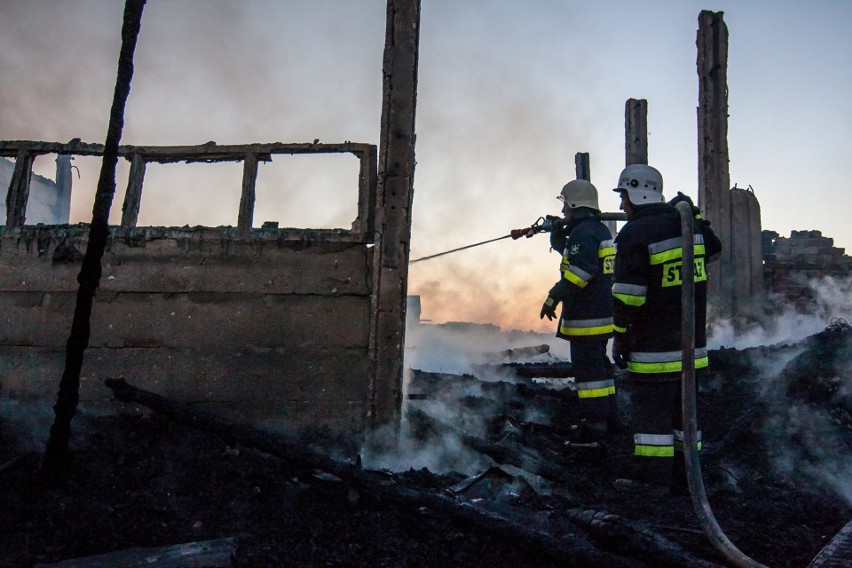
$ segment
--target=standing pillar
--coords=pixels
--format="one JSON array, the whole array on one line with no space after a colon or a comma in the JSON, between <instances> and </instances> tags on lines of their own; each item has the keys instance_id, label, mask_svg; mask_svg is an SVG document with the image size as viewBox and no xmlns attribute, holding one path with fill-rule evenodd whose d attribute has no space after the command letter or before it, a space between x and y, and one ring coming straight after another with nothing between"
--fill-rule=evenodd
<instances>
[{"instance_id":1,"label":"standing pillar","mask_svg":"<svg viewBox=\"0 0 852 568\"><path fill-rule=\"evenodd\" d=\"M575 153L575 165L576 179L583 179L591 182L590 167L590 162L589 153Z\"/></svg>"},{"instance_id":2,"label":"standing pillar","mask_svg":"<svg viewBox=\"0 0 852 568\"><path fill-rule=\"evenodd\" d=\"M401 407L408 265L410 247L411 213L415 159L415 119L420 19L420 0L387 0L386 33L383 64L383 95L379 149L377 196L377 213L373 262L372 324L370 346L374 369L370 397L369 429L384 424L398 425Z\"/></svg>"},{"instance_id":3,"label":"standing pillar","mask_svg":"<svg viewBox=\"0 0 852 568\"><path fill-rule=\"evenodd\" d=\"M648 164L647 114L647 101L644 99L628 99L625 106L625 166L636 164Z\"/></svg>"},{"instance_id":4,"label":"standing pillar","mask_svg":"<svg viewBox=\"0 0 852 568\"><path fill-rule=\"evenodd\" d=\"M733 256L733 235L727 131L728 104L727 69L728 31L723 19L723 12L704 11L700 12L697 36L697 67L699 78L698 134L699 179L698 205L721 241L723 250L719 261L708 267L708 302L712 308L709 313L713 319L730 319L735 315L736 296L735 291L736 269Z\"/></svg>"}]
</instances>

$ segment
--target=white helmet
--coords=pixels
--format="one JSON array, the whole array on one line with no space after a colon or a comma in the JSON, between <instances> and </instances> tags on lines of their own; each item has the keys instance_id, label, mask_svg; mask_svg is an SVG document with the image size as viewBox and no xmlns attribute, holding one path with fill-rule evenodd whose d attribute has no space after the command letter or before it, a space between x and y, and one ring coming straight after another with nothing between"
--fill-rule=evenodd
<instances>
[{"instance_id":1,"label":"white helmet","mask_svg":"<svg viewBox=\"0 0 852 568\"><path fill-rule=\"evenodd\" d=\"M591 182L581 179L577 179L566 184L557 198L564 202L571 208L586 207L599 211L597 190Z\"/></svg>"},{"instance_id":2,"label":"white helmet","mask_svg":"<svg viewBox=\"0 0 852 568\"><path fill-rule=\"evenodd\" d=\"M664 202L662 176L658 170L645 164L634 164L626 167L620 174L618 185L613 191L618 192L626 191L630 202L634 205L641 205Z\"/></svg>"}]
</instances>

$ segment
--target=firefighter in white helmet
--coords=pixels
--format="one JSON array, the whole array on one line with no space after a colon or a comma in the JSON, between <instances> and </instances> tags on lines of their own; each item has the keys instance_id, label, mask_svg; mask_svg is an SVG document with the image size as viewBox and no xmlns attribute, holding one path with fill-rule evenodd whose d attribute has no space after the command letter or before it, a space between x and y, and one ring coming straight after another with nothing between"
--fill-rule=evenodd
<instances>
[{"instance_id":1,"label":"firefighter in white helmet","mask_svg":"<svg viewBox=\"0 0 852 568\"><path fill-rule=\"evenodd\" d=\"M637 164L623 169L614 191L621 194L621 207L629 219L616 238L617 251L613 276L614 322L613 358L618 366L627 369L630 383L634 453L631 479L617 479L614 486L621 490L663 494L671 489L682 490L686 485L681 407L682 337L681 265L682 247L680 216L673 204L665 202L662 177L659 171L649 165ZM722 245L707 224L698 217L694 224L693 246L695 269L695 367L698 374L705 373L708 366L706 340L706 304L707 258L719 254ZM677 199L689 199L682 193Z\"/></svg>"},{"instance_id":2,"label":"firefighter in white helmet","mask_svg":"<svg viewBox=\"0 0 852 568\"><path fill-rule=\"evenodd\" d=\"M562 305L556 336L570 341L570 356L578 393L580 422L573 428L570 442L583 443L599 441L607 435L615 419L615 386L612 366L606 352L607 343L612 331L612 306L611 283L615 251L611 233L600 220L597 190L589 181L578 179L566 184L558 197L563 203L562 211L564 219L554 225L551 235L551 247L562 254L559 280L550 290L540 312L540 318L557 319L556 306Z\"/></svg>"}]
</instances>

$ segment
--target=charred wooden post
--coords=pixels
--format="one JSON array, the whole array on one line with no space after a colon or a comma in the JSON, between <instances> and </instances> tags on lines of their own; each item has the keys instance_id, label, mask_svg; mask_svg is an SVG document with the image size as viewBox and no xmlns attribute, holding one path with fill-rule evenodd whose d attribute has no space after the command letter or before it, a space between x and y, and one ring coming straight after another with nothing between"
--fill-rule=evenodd
<instances>
[{"instance_id":1,"label":"charred wooden post","mask_svg":"<svg viewBox=\"0 0 852 568\"><path fill-rule=\"evenodd\" d=\"M146 169L146 163L143 157L137 152L131 153L131 167L128 179L128 184L122 209L122 216L121 225L122 229L130 229L136 227L140 208L143 182Z\"/></svg>"},{"instance_id":2,"label":"charred wooden post","mask_svg":"<svg viewBox=\"0 0 852 568\"><path fill-rule=\"evenodd\" d=\"M78 278L79 285L71 329L67 343L65 364L54 409L55 419L51 427L42 465L43 471L49 475L55 475L65 466L68 455L72 419L76 413L79 400L80 376L85 352L89 344L91 332L91 317L93 300L102 276L102 260L108 239L108 220L115 189L115 176L119 153L119 146L124 124L124 113L133 75L133 58L141 25L141 18L146 0L126 0L123 18L121 50L119 56L117 76L104 150L104 154L97 187L88 242Z\"/></svg>"},{"instance_id":3,"label":"charred wooden post","mask_svg":"<svg viewBox=\"0 0 852 568\"><path fill-rule=\"evenodd\" d=\"M722 253L716 268L709 271L708 288L708 301L712 306L715 317L728 318L734 316L736 271L733 262L731 201L727 131L728 104L727 71L728 31L723 19L723 13L704 10L700 13L697 37L697 66L699 79L698 134L699 169L698 204L704 215L711 223L722 244Z\"/></svg>"},{"instance_id":4,"label":"charred wooden post","mask_svg":"<svg viewBox=\"0 0 852 568\"><path fill-rule=\"evenodd\" d=\"M712 306L711 317L729 319L737 323L761 318L764 303L762 241L759 203L752 191L730 187L729 160L727 138L728 134L727 65L728 35L722 12L701 11L699 18L697 66L699 79L698 135L699 157L699 206L721 240L723 249L719 261L709 272L708 302Z\"/></svg>"},{"instance_id":5,"label":"charred wooden post","mask_svg":"<svg viewBox=\"0 0 852 568\"><path fill-rule=\"evenodd\" d=\"M6 197L6 228L9 229L23 226L25 221L27 203L29 195L29 190L32 173L32 165L35 157L27 148L20 148L16 156L15 166Z\"/></svg>"},{"instance_id":6,"label":"charred wooden post","mask_svg":"<svg viewBox=\"0 0 852 568\"><path fill-rule=\"evenodd\" d=\"M647 110L647 100L643 99L628 99L625 105L625 165L640 164L648 164Z\"/></svg>"},{"instance_id":7,"label":"charred wooden post","mask_svg":"<svg viewBox=\"0 0 852 568\"><path fill-rule=\"evenodd\" d=\"M401 404L407 282L415 158L415 120L420 19L420 0L388 0L383 72L383 96L378 170L377 205L381 213L376 223L375 251L373 262L373 311L375 318L370 340L374 370L371 392L369 426L399 423Z\"/></svg>"},{"instance_id":8,"label":"charred wooden post","mask_svg":"<svg viewBox=\"0 0 852 568\"><path fill-rule=\"evenodd\" d=\"M244 239L249 239L251 231L256 194L255 187L258 171L258 155L255 153L249 153L245 155L244 162L241 198L238 217L238 237Z\"/></svg>"},{"instance_id":9,"label":"charred wooden post","mask_svg":"<svg viewBox=\"0 0 852 568\"><path fill-rule=\"evenodd\" d=\"M576 178L591 181L589 153L578 153L575 154L575 164Z\"/></svg>"}]
</instances>

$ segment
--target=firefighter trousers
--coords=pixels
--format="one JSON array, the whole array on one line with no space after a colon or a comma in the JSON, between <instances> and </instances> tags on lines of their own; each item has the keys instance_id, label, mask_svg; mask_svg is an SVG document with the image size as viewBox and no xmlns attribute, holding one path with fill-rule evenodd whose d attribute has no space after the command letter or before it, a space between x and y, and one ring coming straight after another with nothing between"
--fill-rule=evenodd
<instances>
[{"instance_id":1,"label":"firefighter trousers","mask_svg":"<svg viewBox=\"0 0 852 568\"><path fill-rule=\"evenodd\" d=\"M686 475L683 440L682 403L682 382L678 376L648 375L629 373L632 415L632 429L634 440L634 453L632 465L632 478L647 483L669 485L680 488L686 486ZM698 449L701 449L701 434L699 430L697 438Z\"/></svg>"},{"instance_id":2,"label":"firefighter trousers","mask_svg":"<svg viewBox=\"0 0 852 568\"><path fill-rule=\"evenodd\" d=\"M579 401L579 416L591 422L601 422L605 424L615 419L615 386L611 363L606 353L607 338L597 340L573 340L570 344L570 355Z\"/></svg>"}]
</instances>

